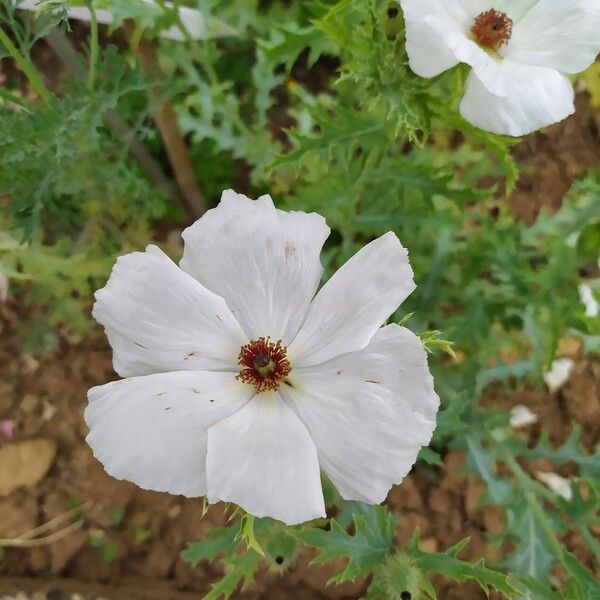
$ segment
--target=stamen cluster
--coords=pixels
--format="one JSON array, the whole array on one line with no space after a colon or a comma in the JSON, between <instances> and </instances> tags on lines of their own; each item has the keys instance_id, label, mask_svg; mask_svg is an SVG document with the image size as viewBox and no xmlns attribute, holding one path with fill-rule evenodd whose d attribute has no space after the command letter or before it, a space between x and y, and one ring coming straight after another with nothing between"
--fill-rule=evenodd
<instances>
[{"instance_id":1,"label":"stamen cluster","mask_svg":"<svg viewBox=\"0 0 600 600\"><path fill-rule=\"evenodd\" d=\"M509 41L512 34L513 22L506 14L491 8L477 17L474 22L471 29L471 33L478 44L484 47L496 50Z\"/></svg>"},{"instance_id":2,"label":"stamen cluster","mask_svg":"<svg viewBox=\"0 0 600 600\"><path fill-rule=\"evenodd\" d=\"M241 347L238 359L238 364L244 367L235 378L240 381L254 386L257 393L278 389L281 382L292 370L287 356L287 348L282 344L282 340L273 341L268 337L261 337Z\"/></svg>"}]
</instances>

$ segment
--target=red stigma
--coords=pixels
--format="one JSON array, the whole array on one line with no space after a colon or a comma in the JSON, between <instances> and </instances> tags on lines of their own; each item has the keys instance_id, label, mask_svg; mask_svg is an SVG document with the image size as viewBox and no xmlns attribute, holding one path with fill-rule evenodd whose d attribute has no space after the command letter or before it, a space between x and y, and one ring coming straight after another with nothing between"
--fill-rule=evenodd
<instances>
[{"instance_id":1,"label":"red stigma","mask_svg":"<svg viewBox=\"0 0 600 600\"><path fill-rule=\"evenodd\" d=\"M495 50L510 40L512 34L513 22L506 14L493 9L491 9L479 15L475 20L471 28L471 33L479 45L488 48Z\"/></svg>"},{"instance_id":2,"label":"red stigma","mask_svg":"<svg viewBox=\"0 0 600 600\"><path fill-rule=\"evenodd\" d=\"M282 345L282 339L275 342L268 337L262 337L241 347L237 363L243 367L236 377L237 380L254 386L257 393L278 389L280 383L291 371L290 364L286 356L287 348Z\"/></svg>"}]
</instances>

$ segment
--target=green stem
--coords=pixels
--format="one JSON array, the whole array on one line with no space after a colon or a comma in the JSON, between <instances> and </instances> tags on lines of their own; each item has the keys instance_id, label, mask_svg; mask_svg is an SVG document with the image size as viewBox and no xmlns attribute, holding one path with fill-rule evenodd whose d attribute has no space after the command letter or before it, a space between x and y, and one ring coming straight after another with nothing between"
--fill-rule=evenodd
<instances>
[{"instance_id":1,"label":"green stem","mask_svg":"<svg viewBox=\"0 0 600 600\"><path fill-rule=\"evenodd\" d=\"M543 486L530 478L513 457L501 447L500 453L504 462L510 469L523 486L524 488L529 490L526 494L527 501L536 519L542 528L556 553L558 558L562 561L564 550L554 534L552 527L548 522L544 512L535 497L534 491L536 491L552 504L556 505L556 499L554 494ZM600 545L596 539L592 536L585 524L574 520L573 522L595 556L596 560L600 562Z\"/></svg>"},{"instance_id":2,"label":"green stem","mask_svg":"<svg viewBox=\"0 0 600 600\"><path fill-rule=\"evenodd\" d=\"M0 26L0 42L6 49L17 65L26 76L38 95L49 108L52 106L52 98L51 94L45 85L40 75L34 65L20 53L4 30Z\"/></svg>"},{"instance_id":3,"label":"green stem","mask_svg":"<svg viewBox=\"0 0 600 600\"><path fill-rule=\"evenodd\" d=\"M96 72L99 53L99 47L98 24L97 17L91 0L86 0L86 4L90 12L90 25L91 29L90 52L90 63L88 79L88 86L90 90L94 89L96 77Z\"/></svg>"},{"instance_id":4,"label":"green stem","mask_svg":"<svg viewBox=\"0 0 600 600\"><path fill-rule=\"evenodd\" d=\"M510 469L526 490L527 489L534 490L552 504L556 506L556 495L544 486L531 478L522 468L510 453L501 445L497 445L498 448L503 461Z\"/></svg>"},{"instance_id":5,"label":"green stem","mask_svg":"<svg viewBox=\"0 0 600 600\"><path fill-rule=\"evenodd\" d=\"M579 522L575 522L578 530L592 551L597 562L600 563L600 543L596 539L590 532L586 524Z\"/></svg>"},{"instance_id":6,"label":"green stem","mask_svg":"<svg viewBox=\"0 0 600 600\"><path fill-rule=\"evenodd\" d=\"M564 566L564 549L563 547L555 535L552 527L546 517L544 511L532 492L527 492L525 495L526 499L534 517L537 521L543 532L550 546L559 560ZM569 569L566 565L567 571L569 571Z\"/></svg>"}]
</instances>

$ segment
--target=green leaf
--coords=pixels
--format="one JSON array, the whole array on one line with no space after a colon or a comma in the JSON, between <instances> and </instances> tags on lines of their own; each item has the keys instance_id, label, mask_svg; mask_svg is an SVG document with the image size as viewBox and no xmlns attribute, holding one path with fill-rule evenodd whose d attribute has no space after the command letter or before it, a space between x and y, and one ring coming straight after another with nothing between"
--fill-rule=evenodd
<instances>
[{"instance_id":1,"label":"green leaf","mask_svg":"<svg viewBox=\"0 0 600 600\"><path fill-rule=\"evenodd\" d=\"M266 555L256 536L254 526L256 518L248 513L244 513L241 518L239 530L237 534L236 539L244 542L248 549L252 549L262 556Z\"/></svg>"},{"instance_id":2,"label":"green leaf","mask_svg":"<svg viewBox=\"0 0 600 600\"><path fill-rule=\"evenodd\" d=\"M508 518L515 521L509 524L510 530L517 532L519 537L514 550L507 561L506 566L515 573L531 577L542 581L547 579L551 567L557 561L557 557L548 546L544 533L530 508L523 502L518 505L518 511L510 511Z\"/></svg>"},{"instance_id":3,"label":"green leaf","mask_svg":"<svg viewBox=\"0 0 600 600\"><path fill-rule=\"evenodd\" d=\"M597 445L594 453L590 455L583 448L580 441L581 427L579 424L575 423L569 436L563 445L556 449L549 440L548 431L543 431L538 443L531 449L524 446L520 449L521 454L526 457L534 459L543 458L560 465L570 462L574 463L578 466L580 474L585 477L598 480L600 479L600 444Z\"/></svg>"},{"instance_id":4,"label":"green leaf","mask_svg":"<svg viewBox=\"0 0 600 600\"><path fill-rule=\"evenodd\" d=\"M411 600L428 600L435 597L435 592L425 572L416 564L416 560L406 552L401 552L388 556L384 564L375 571L375 575L364 600L404 600L409 593Z\"/></svg>"},{"instance_id":5,"label":"green leaf","mask_svg":"<svg viewBox=\"0 0 600 600\"><path fill-rule=\"evenodd\" d=\"M240 587L242 591L253 583L255 573L261 559L260 555L252 550L238 555L234 555L224 559L223 562L226 572L223 578L213 585L203 600L218 600L222 598L226 599L231 597Z\"/></svg>"},{"instance_id":6,"label":"green leaf","mask_svg":"<svg viewBox=\"0 0 600 600\"><path fill-rule=\"evenodd\" d=\"M314 107L309 111L314 121L318 123L320 130L320 135L308 135L291 129L287 132L294 148L285 155L281 155L275 158L268 168L273 169L289 163L298 166L310 152L314 152L325 157L330 158L334 150L340 146L354 147L362 143L375 141L386 135L383 124L369 114L339 107L335 116L328 114L327 107Z\"/></svg>"},{"instance_id":7,"label":"green leaf","mask_svg":"<svg viewBox=\"0 0 600 600\"><path fill-rule=\"evenodd\" d=\"M329 581L338 583L347 581L366 574L383 562L394 543L394 537L398 518L385 507L377 506L371 508L368 514L354 515L354 534L349 533L341 527L335 519L329 520L330 530L306 528L297 531L293 534L305 544L318 548L320 552L312 562L317 563L323 563L341 556L348 557L348 562L344 569Z\"/></svg>"},{"instance_id":8,"label":"green leaf","mask_svg":"<svg viewBox=\"0 0 600 600\"><path fill-rule=\"evenodd\" d=\"M238 527L234 525L227 527L209 529L204 540L188 543L188 547L181 554L183 559L195 566L202 560L213 560L221 554L229 554L233 548L238 545L235 542L238 531Z\"/></svg>"},{"instance_id":9,"label":"green leaf","mask_svg":"<svg viewBox=\"0 0 600 600\"><path fill-rule=\"evenodd\" d=\"M463 582L469 580L475 580L487 594L492 589L499 591L511 599L526 589L533 589L537 588L534 581L530 582L525 578L519 578L518 581L509 575L488 566L483 559L476 562L471 562L462 560L456 557L468 543L468 539L465 539L443 553L425 553L419 550L413 539L408 555L414 560L414 564L426 574L439 573L455 581ZM525 594L523 598L533 598L534 596Z\"/></svg>"},{"instance_id":10,"label":"green leaf","mask_svg":"<svg viewBox=\"0 0 600 600\"><path fill-rule=\"evenodd\" d=\"M101 559L105 564L109 564L115 560L119 552L119 544L115 541L109 541L102 546L101 553Z\"/></svg>"},{"instance_id":11,"label":"green leaf","mask_svg":"<svg viewBox=\"0 0 600 600\"><path fill-rule=\"evenodd\" d=\"M481 441L474 435L466 435L467 461L467 468L481 477L487 483L487 495L491 498L494 503L502 504L506 502L513 488L507 480L494 474L496 460L496 456L485 447Z\"/></svg>"}]
</instances>

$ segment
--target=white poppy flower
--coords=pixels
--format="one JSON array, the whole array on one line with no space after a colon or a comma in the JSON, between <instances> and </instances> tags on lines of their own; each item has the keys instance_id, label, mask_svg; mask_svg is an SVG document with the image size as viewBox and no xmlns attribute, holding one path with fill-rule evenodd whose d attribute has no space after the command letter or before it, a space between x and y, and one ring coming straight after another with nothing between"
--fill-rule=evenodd
<instances>
[{"instance_id":1,"label":"white poppy flower","mask_svg":"<svg viewBox=\"0 0 600 600\"><path fill-rule=\"evenodd\" d=\"M562 120L574 112L574 90L566 75L581 72L594 61L600 50L600 2L596 0L399 0L404 12L406 24L406 45L411 68L419 77L434 77L462 62L472 66L460 108L463 117L476 126L494 133L519 136Z\"/></svg>"},{"instance_id":2,"label":"white poppy flower","mask_svg":"<svg viewBox=\"0 0 600 600\"><path fill-rule=\"evenodd\" d=\"M600 314L600 303L596 299L593 288L589 285L583 282L578 288L581 301L585 308L585 316L591 318L597 318Z\"/></svg>"},{"instance_id":3,"label":"white poppy flower","mask_svg":"<svg viewBox=\"0 0 600 600\"><path fill-rule=\"evenodd\" d=\"M93 315L104 326L114 352L114 369L125 379L90 389L85 418L91 430L86 440L110 474L148 489L234 502L256 516L269 516L293 525L326 514L319 472L322 468L345 499L380 503L392 485L401 481L414 463L420 448L430 442L439 403L427 365L426 354L418 337L401 325L381 325L416 287L406 251L392 232L363 247L315 295L322 273L319 253L330 231L321 215L276 210L269 195L254 200L226 190L220 204L183 232L185 251L179 268L155 246L119 258L106 287L97 292Z\"/></svg>"},{"instance_id":4,"label":"white poppy flower","mask_svg":"<svg viewBox=\"0 0 600 600\"><path fill-rule=\"evenodd\" d=\"M549 389L553 393L560 389L568 380L574 366L574 361L569 358L559 358L552 361L550 370L543 373L543 378Z\"/></svg>"},{"instance_id":5,"label":"white poppy flower","mask_svg":"<svg viewBox=\"0 0 600 600\"><path fill-rule=\"evenodd\" d=\"M536 477L550 489L555 493L559 495L568 501L572 501L573 492L569 480L553 472L536 472Z\"/></svg>"},{"instance_id":6,"label":"white poppy flower","mask_svg":"<svg viewBox=\"0 0 600 600\"><path fill-rule=\"evenodd\" d=\"M530 410L526 405L516 405L510 409L510 425L516 429L528 426L528 425L535 424L538 420L537 415Z\"/></svg>"}]
</instances>

